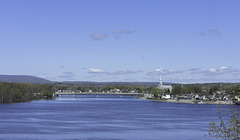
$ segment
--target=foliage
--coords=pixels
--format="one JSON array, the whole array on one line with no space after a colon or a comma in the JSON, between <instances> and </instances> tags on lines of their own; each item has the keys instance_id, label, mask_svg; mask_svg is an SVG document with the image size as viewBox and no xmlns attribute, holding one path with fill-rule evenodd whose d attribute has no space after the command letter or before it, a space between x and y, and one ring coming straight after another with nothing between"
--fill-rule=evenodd
<instances>
[{"instance_id":1,"label":"foliage","mask_svg":"<svg viewBox=\"0 0 240 140\"><path fill-rule=\"evenodd\" d=\"M212 94L220 90L220 87L218 86L214 86L210 88L209 93L210 94Z\"/></svg>"},{"instance_id":2,"label":"foliage","mask_svg":"<svg viewBox=\"0 0 240 140\"><path fill-rule=\"evenodd\" d=\"M202 91L202 87L200 85L192 84L191 85L187 85L186 88L186 92L189 93L201 93Z\"/></svg>"},{"instance_id":3,"label":"foliage","mask_svg":"<svg viewBox=\"0 0 240 140\"><path fill-rule=\"evenodd\" d=\"M210 136L214 136L218 139L231 140L240 140L240 126L239 109L240 111L239 106L234 105L236 106L231 105L230 107L226 108L225 109L223 105L219 105L218 108L220 109L216 112L220 121L220 123L218 126L214 121L209 123L210 127L209 130L209 134Z\"/></svg>"},{"instance_id":4,"label":"foliage","mask_svg":"<svg viewBox=\"0 0 240 140\"><path fill-rule=\"evenodd\" d=\"M50 90L44 90L43 95L44 96L48 98L51 98L53 94L53 92L52 94Z\"/></svg>"},{"instance_id":5,"label":"foliage","mask_svg":"<svg viewBox=\"0 0 240 140\"><path fill-rule=\"evenodd\" d=\"M191 84L187 85L184 86L182 85L183 86L178 85L174 86L172 92L174 94L179 95L193 93L201 93L202 91L202 87L200 85L194 84Z\"/></svg>"},{"instance_id":6,"label":"foliage","mask_svg":"<svg viewBox=\"0 0 240 140\"><path fill-rule=\"evenodd\" d=\"M234 94L232 95L238 95L239 97L240 93L240 85L237 85L232 93Z\"/></svg>"},{"instance_id":7,"label":"foliage","mask_svg":"<svg viewBox=\"0 0 240 140\"><path fill-rule=\"evenodd\" d=\"M47 93L46 96L49 97L47 96L51 97L54 90L53 87L53 86L46 84L45 85L41 84L32 84L18 83L14 83L0 82L0 103L6 103L19 102L23 102L30 101L35 99L39 99L43 98L43 94L41 93ZM49 96L50 94L51 96Z\"/></svg>"},{"instance_id":8,"label":"foliage","mask_svg":"<svg viewBox=\"0 0 240 140\"><path fill-rule=\"evenodd\" d=\"M179 85L175 86L174 86L172 90L172 94L179 95L185 94L186 93L186 89L183 87Z\"/></svg>"},{"instance_id":9,"label":"foliage","mask_svg":"<svg viewBox=\"0 0 240 140\"><path fill-rule=\"evenodd\" d=\"M163 90L157 88L155 88L151 92L154 95L155 98L158 98L160 94L161 95L163 93ZM161 97L161 96L160 96Z\"/></svg>"}]
</instances>

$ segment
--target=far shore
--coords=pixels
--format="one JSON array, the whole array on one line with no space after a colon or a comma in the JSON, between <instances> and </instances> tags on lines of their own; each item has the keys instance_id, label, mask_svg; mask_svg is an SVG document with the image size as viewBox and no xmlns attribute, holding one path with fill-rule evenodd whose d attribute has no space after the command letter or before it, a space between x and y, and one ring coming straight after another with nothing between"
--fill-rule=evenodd
<instances>
[{"instance_id":1,"label":"far shore","mask_svg":"<svg viewBox=\"0 0 240 140\"><path fill-rule=\"evenodd\" d=\"M140 98L144 100L157 101L171 103L179 103L194 104L235 104L231 101L212 101L196 100L180 99L179 100L171 99L154 99Z\"/></svg>"}]
</instances>

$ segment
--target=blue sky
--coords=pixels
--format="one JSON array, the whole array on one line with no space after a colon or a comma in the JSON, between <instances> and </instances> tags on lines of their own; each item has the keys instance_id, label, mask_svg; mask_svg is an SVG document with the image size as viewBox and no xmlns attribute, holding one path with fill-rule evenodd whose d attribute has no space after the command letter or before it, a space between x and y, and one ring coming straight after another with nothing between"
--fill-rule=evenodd
<instances>
[{"instance_id":1,"label":"blue sky","mask_svg":"<svg viewBox=\"0 0 240 140\"><path fill-rule=\"evenodd\" d=\"M1 0L0 3L0 74L21 75L32 75L56 81L93 81L102 82L117 81L130 82L134 81L139 82L154 82L159 80L159 75L162 75L163 81L170 82L187 83L220 82L240 82L240 67L239 63L240 57L240 15L240 1L236 0L144 0L47 0Z\"/></svg>"}]
</instances>

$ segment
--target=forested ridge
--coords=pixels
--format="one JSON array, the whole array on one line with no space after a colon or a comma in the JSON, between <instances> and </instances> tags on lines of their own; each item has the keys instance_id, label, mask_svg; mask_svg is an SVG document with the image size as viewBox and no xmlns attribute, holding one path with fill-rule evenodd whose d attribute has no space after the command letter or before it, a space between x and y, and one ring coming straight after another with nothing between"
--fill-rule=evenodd
<instances>
[{"instance_id":1,"label":"forested ridge","mask_svg":"<svg viewBox=\"0 0 240 140\"><path fill-rule=\"evenodd\" d=\"M52 89L53 86L45 84L34 84L18 83L14 83L0 82L0 103L6 103L21 102L32 101L30 100L40 99L44 98L51 97Z\"/></svg>"}]
</instances>

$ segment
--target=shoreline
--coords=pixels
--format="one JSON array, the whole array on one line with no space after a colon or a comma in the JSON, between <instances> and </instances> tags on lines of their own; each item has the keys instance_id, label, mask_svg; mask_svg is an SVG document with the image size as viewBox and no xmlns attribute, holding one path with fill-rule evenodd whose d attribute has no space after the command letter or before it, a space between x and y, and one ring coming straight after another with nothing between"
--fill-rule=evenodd
<instances>
[{"instance_id":1,"label":"shoreline","mask_svg":"<svg viewBox=\"0 0 240 140\"><path fill-rule=\"evenodd\" d=\"M154 99L140 98L140 99L152 101L156 101L170 103L178 103L193 104L235 104L231 101L202 101L204 100L197 101L185 99L179 99L178 101L174 99L162 100L164 99Z\"/></svg>"}]
</instances>

